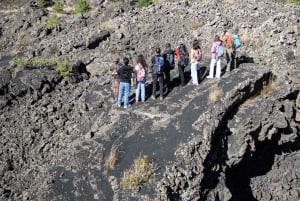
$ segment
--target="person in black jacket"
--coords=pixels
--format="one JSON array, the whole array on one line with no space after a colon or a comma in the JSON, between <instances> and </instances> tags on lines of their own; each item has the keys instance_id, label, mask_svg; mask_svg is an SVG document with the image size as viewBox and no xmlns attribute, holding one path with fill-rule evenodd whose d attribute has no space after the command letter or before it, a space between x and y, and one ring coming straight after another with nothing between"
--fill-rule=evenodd
<instances>
[{"instance_id":1,"label":"person in black jacket","mask_svg":"<svg viewBox=\"0 0 300 201\"><path fill-rule=\"evenodd\" d=\"M163 54L165 67L164 70L165 80L164 80L167 86L169 92L172 88L172 85L170 72L175 66L175 61L174 50L171 49L171 45L172 44L168 43L166 44L166 48Z\"/></svg>"},{"instance_id":2,"label":"person in black jacket","mask_svg":"<svg viewBox=\"0 0 300 201\"><path fill-rule=\"evenodd\" d=\"M119 92L117 101L118 107L121 107L121 101L124 94L124 107L125 109L129 107L130 106L129 101L130 92L131 86L131 81L133 73L133 69L130 65L129 67L129 60L126 56L123 60L124 64L121 68L117 71L120 82Z\"/></svg>"},{"instance_id":3,"label":"person in black jacket","mask_svg":"<svg viewBox=\"0 0 300 201\"><path fill-rule=\"evenodd\" d=\"M163 100L164 89L163 88L163 80L164 76L163 72L156 72L155 67L158 64L156 63L160 63L162 68L164 68L164 60L162 55L161 54L161 49L158 47L157 46L155 53L156 51L156 55L152 57L151 61L153 65L152 66L152 72L153 84L152 99L156 100L156 95L157 79L159 83L160 95L160 100Z\"/></svg>"}]
</instances>

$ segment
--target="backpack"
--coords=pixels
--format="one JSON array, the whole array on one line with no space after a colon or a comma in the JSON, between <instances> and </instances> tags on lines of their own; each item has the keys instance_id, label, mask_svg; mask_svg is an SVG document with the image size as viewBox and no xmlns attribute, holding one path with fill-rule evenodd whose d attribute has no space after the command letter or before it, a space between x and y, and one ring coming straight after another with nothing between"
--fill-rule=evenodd
<instances>
[{"instance_id":1,"label":"backpack","mask_svg":"<svg viewBox=\"0 0 300 201\"><path fill-rule=\"evenodd\" d=\"M158 75L162 74L164 71L164 60L162 56L155 56L155 62L153 66L153 72Z\"/></svg>"},{"instance_id":2,"label":"backpack","mask_svg":"<svg viewBox=\"0 0 300 201\"><path fill-rule=\"evenodd\" d=\"M170 70L174 69L174 55L172 51L171 53L167 53L164 55L165 61L165 66Z\"/></svg>"},{"instance_id":3,"label":"backpack","mask_svg":"<svg viewBox=\"0 0 300 201\"><path fill-rule=\"evenodd\" d=\"M236 49L241 47L240 39L239 39L238 35L234 34L233 33L232 37L234 45L234 46Z\"/></svg>"},{"instance_id":4,"label":"backpack","mask_svg":"<svg viewBox=\"0 0 300 201\"><path fill-rule=\"evenodd\" d=\"M180 57L179 61L179 65L182 66L187 66L189 61L189 56L184 45L180 45L179 50Z\"/></svg>"},{"instance_id":5,"label":"backpack","mask_svg":"<svg viewBox=\"0 0 300 201\"><path fill-rule=\"evenodd\" d=\"M217 58L219 58L223 57L224 53L224 48L222 43L221 43L217 45L216 48L216 54Z\"/></svg>"},{"instance_id":6,"label":"backpack","mask_svg":"<svg viewBox=\"0 0 300 201\"><path fill-rule=\"evenodd\" d=\"M196 61L198 61L198 62L202 60L202 53L200 49L198 49L195 51Z\"/></svg>"},{"instance_id":7,"label":"backpack","mask_svg":"<svg viewBox=\"0 0 300 201\"><path fill-rule=\"evenodd\" d=\"M146 72L145 68L143 68L139 63L138 68L136 72L136 77L137 81L144 81L146 76Z\"/></svg>"}]
</instances>

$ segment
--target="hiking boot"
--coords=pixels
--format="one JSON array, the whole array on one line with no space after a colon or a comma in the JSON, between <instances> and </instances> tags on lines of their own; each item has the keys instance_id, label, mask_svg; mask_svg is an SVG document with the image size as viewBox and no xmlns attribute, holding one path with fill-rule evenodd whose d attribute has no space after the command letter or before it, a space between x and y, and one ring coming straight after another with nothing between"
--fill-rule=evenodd
<instances>
[{"instance_id":1,"label":"hiking boot","mask_svg":"<svg viewBox=\"0 0 300 201\"><path fill-rule=\"evenodd\" d=\"M207 76L208 79L212 79L214 77L212 76Z\"/></svg>"},{"instance_id":2,"label":"hiking boot","mask_svg":"<svg viewBox=\"0 0 300 201\"><path fill-rule=\"evenodd\" d=\"M124 105L124 109L126 109L132 106L131 105L130 103L129 105L125 106Z\"/></svg>"},{"instance_id":3,"label":"hiking boot","mask_svg":"<svg viewBox=\"0 0 300 201\"><path fill-rule=\"evenodd\" d=\"M160 101L163 101L163 97L160 97Z\"/></svg>"},{"instance_id":4,"label":"hiking boot","mask_svg":"<svg viewBox=\"0 0 300 201\"><path fill-rule=\"evenodd\" d=\"M150 97L154 100L156 100L155 96L153 95Z\"/></svg>"}]
</instances>

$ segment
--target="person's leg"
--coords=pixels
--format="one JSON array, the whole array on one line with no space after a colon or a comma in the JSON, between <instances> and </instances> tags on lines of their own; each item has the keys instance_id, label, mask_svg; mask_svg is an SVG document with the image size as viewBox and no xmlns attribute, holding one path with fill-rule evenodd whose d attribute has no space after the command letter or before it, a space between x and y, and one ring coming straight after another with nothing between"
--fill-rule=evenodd
<instances>
[{"instance_id":1,"label":"person's leg","mask_svg":"<svg viewBox=\"0 0 300 201\"><path fill-rule=\"evenodd\" d=\"M157 80L157 76L154 72L152 75L153 80L152 84L153 88L152 89L152 98L156 98L156 94Z\"/></svg>"},{"instance_id":2,"label":"person's leg","mask_svg":"<svg viewBox=\"0 0 300 201\"><path fill-rule=\"evenodd\" d=\"M163 75L159 75L161 76L158 76L159 83L160 93L160 97L162 100L164 91L163 84L164 84L163 81Z\"/></svg>"},{"instance_id":3,"label":"person's leg","mask_svg":"<svg viewBox=\"0 0 300 201\"><path fill-rule=\"evenodd\" d=\"M119 88L118 101L117 102L118 106L121 106L122 97L125 89L124 87L124 83L122 82L120 82Z\"/></svg>"},{"instance_id":4,"label":"person's leg","mask_svg":"<svg viewBox=\"0 0 300 201\"><path fill-rule=\"evenodd\" d=\"M141 82L137 81L136 84L136 102L138 102L140 98L141 84Z\"/></svg>"},{"instance_id":5,"label":"person's leg","mask_svg":"<svg viewBox=\"0 0 300 201\"><path fill-rule=\"evenodd\" d=\"M221 74L221 58L219 58L217 59L216 70L216 77L219 78L220 78Z\"/></svg>"},{"instance_id":6,"label":"person's leg","mask_svg":"<svg viewBox=\"0 0 300 201\"><path fill-rule=\"evenodd\" d=\"M233 50L232 57L233 62L232 60L233 63L233 67L235 70L237 66L236 55L236 50Z\"/></svg>"},{"instance_id":7,"label":"person's leg","mask_svg":"<svg viewBox=\"0 0 300 201\"><path fill-rule=\"evenodd\" d=\"M213 78L214 74L214 68L216 61L216 59L211 59L210 69L209 74L207 78Z\"/></svg>"},{"instance_id":8,"label":"person's leg","mask_svg":"<svg viewBox=\"0 0 300 201\"><path fill-rule=\"evenodd\" d=\"M197 62L195 62L191 64L191 71L192 83L196 85L198 85L198 81L197 70Z\"/></svg>"},{"instance_id":9,"label":"person's leg","mask_svg":"<svg viewBox=\"0 0 300 201\"><path fill-rule=\"evenodd\" d=\"M114 79L115 91L115 97L117 98L119 94L119 84L120 86L119 81L118 79Z\"/></svg>"},{"instance_id":10,"label":"person's leg","mask_svg":"<svg viewBox=\"0 0 300 201\"><path fill-rule=\"evenodd\" d=\"M129 102L130 88L130 84L128 83L124 83L124 108L127 108L129 106Z\"/></svg>"},{"instance_id":11,"label":"person's leg","mask_svg":"<svg viewBox=\"0 0 300 201\"><path fill-rule=\"evenodd\" d=\"M230 48L229 47L226 51L227 64L226 71L229 72L230 72L232 63L232 49Z\"/></svg>"},{"instance_id":12,"label":"person's leg","mask_svg":"<svg viewBox=\"0 0 300 201\"><path fill-rule=\"evenodd\" d=\"M165 72L165 82L167 85L168 90L170 90L171 86L171 81L170 70L165 70L164 74Z\"/></svg>"},{"instance_id":13,"label":"person's leg","mask_svg":"<svg viewBox=\"0 0 300 201\"><path fill-rule=\"evenodd\" d=\"M184 66L182 66L178 65L179 77L181 82L181 86L184 86L185 85L184 74Z\"/></svg>"},{"instance_id":14,"label":"person's leg","mask_svg":"<svg viewBox=\"0 0 300 201\"><path fill-rule=\"evenodd\" d=\"M141 94L141 99L143 103L145 100L145 94L146 96L145 90L146 92L145 87L145 82L140 82Z\"/></svg>"}]
</instances>

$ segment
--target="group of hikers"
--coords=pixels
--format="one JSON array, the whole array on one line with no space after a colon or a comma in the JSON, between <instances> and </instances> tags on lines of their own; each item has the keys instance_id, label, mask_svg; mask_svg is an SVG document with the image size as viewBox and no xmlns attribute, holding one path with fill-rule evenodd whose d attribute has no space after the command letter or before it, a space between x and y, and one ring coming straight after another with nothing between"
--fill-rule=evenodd
<instances>
[{"instance_id":1,"label":"group of hikers","mask_svg":"<svg viewBox=\"0 0 300 201\"><path fill-rule=\"evenodd\" d=\"M162 101L164 97L164 86L166 85L168 91L172 90L172 86L170 73L175 67L175 56L177 60L179 76L181 86L185 86L185 81L184 72L186 67L191 63L191 72L192 84L197 86L199 84L198 73L198 68L202 59L202 53L199 42L196 38L192 43L192 47L189 54L185 44L182 43L174 49L171 48L171 44L167 42L165 50L162 53L160 47L156 47L155 54L151 59L152 65L149 67L143 55L138 55L136 61L136 65L134 68L129 65L129 59L126 57L123 58L123 63L121 63L120 59L117 59L113 70L115 92L118 108L123 103L124 108L130 107L129 99L131 87L135 81L136 85L135 100L137 102L145 102L146 98L146 86L147 76L150 69L152 70L152 94L151 98L155 100L156 98L157 82L159 86L159 96ZM212 44L211 51L211 59L208 78L221 78L221 63L224 56L226 56L227 65L226 68L226 72L230 71L231 67L236 68L236 49L241 46L239 38L237 34L231 34L227 31L224 31L223 36L216 35ZM215 65L216 67L216 73L215 70Z\"/></svg>"}]
</instances>

